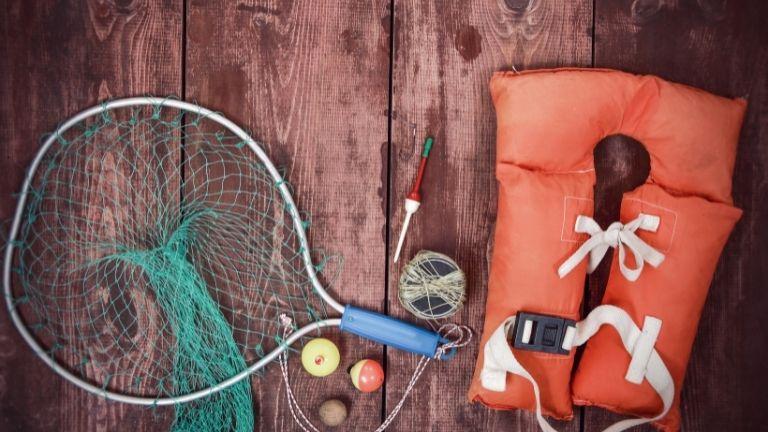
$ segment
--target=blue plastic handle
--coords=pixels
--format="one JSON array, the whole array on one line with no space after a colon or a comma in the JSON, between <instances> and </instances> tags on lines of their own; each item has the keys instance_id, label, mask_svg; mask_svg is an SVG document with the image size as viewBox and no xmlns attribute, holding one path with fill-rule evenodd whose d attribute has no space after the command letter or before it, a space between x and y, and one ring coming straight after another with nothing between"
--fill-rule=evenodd
<instances>
[{"instance_id":1,"label":"blue plastic handle","mask_svg":"<svg viewBox=\"0 0 768 432\"><path fill-rule=\"evenodd\" d=\"M347 305L341 319L340 329L347 332L402 350L429 357L434 357L437 350L438 344L446 341L437 333L417 326L382 314Z\"/></svg>"}]
</instances>

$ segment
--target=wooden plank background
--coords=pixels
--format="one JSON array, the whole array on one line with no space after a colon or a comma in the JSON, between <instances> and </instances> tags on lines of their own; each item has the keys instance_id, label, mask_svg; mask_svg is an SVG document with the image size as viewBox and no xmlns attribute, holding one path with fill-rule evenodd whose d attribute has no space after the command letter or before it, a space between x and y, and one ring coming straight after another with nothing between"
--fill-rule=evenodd
<instances>
[{"instance_id":1,"label":"wooden plank background","mask_svg":"<svg viewBox=\"0 0 768 432\"><path fill-rule=\"evenodd\" d=\"M287 167L301 207L313 213L312 244L345 255L347 265L332 291L343 300L409 319L396 298L400 267L386 258L392 254L403 216L402 201L414 173L423 136L430 134L437 138L424 186L425 201L409 233L404 253L407 258L423 247L449 254L461 264L469 276L469 300L455 321L481 329L496 199L493 171L495 123L486 83L494 70L565 66L599 66L657 75L727 96L745 96L750 100L734 177L734 201L746 211L723 254L701 322L683 394L684 430L760 430L768 421L765 314L768 310L766 283L768 201L768 105L768 6L759 0L472 0L399 0L306 2L201 0L35 1L11 0L0 5L0 165L0 217L9 218L22 176L44 133L75 112L98 101L121 96L174 94L221 111L265 142L274 161ZM43 365L23 343L5 314L0 312L0 431L163 430L173 413L105 402L65 383ZM478 348L475 344L449 363L432 365L391 430L537 430L531 413L492 411L466 402L465 396ZM295 390L315 421L317 405L328 397L340 397L351 409L347 427L371 431L400 399L417 359L352 337L329 333L342 349L342 370L363 356L382 359L388 372L385 390L365 396L353 390L343 372L321 380L294 373ZM596 164L603 174L597 188L598 218L614 220L621 192L644 178L643 147L623 137L606 139L596 150ZM295 430L275 367L265 377L253 380L258 430ZM558 424L560 430L601 430L615 417L599 409L578 409L574 422ZM606 274L599 272L590 281L589 303L599 300Z\"/></svg>"}]
</instances>

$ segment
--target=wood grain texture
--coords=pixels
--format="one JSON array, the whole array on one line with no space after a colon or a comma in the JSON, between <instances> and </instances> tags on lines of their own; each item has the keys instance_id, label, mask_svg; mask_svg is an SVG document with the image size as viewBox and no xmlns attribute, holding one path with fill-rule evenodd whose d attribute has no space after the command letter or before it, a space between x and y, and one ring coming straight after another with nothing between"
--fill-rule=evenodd
<instances>
[{"instance_id":1,"label":"wood grain texture","mask_svg":"<svg viewBox=\"0 0 768 432\"><path fill-rule=\"evenodd\" d=\"M467 2L439 1L395 1L394 21L393 101L390 196L390 251L394 250L404 215L403 202L417 169L423 139L429 134L435 138L424 179L422 206L412 221L400 261L389 268L389 312L396 316L414 320L400 305L397 296L399 274L406 262L422 248L452 256L466 272L468 280L468 299L464 308L451 321L470 326L477 332L482 330L496 200L495 161L495 118L488 90L488 82L493 72L514 66L518 69L572 65L589 65L591 61L591 1L563 2L552 1L508 2L492 0ZM538 430L533 414L520 411L495 411L467 402L466 394L474 368L478 348L477 335L474 343L449 362L433 364L421 379L394 426L396 430ZM413 356L388 349L387 409L396 404L418 359ZM557 424L560 430L579 430L578 409L575 421Z\"/></svg>"},{"instance_id":2,"label":"wood grain texture","mask_svg":"<svg viewBox=\"0 0 768 432\"><path fill-rule=\"evenodd\" d=\"M110 97L147 94L179 94L181 90L181 1L153 1L106 2L92 0L75 5L62 1L9 1L0 6L0 95L0 138L2 155L0 168L5 174L0 182L0 192L4 198L0 204L3 219L9 218L16 202L10 195L18 191L25 169L38 147L40 137L79 110ZM154 430L163 426L164 421L145 408L107 402L100 398L89 395L61 379L39 361L21 339L5 313L0 316L0 429L8 431L93 430Z\"/></svg>"},{"instance_id":3,"label":"wood grain texture","mask_svg":"<svg viewBox=\"0 0 768 432\"><path fill-rule=\"evenodd\" d=\"M253 136L264 143L273 163L286 167L287 177L292 184L299 208L311 213L310 245L345 257L343 270L329 291L340 301L380 310L384 297L385 257L383 237L385 222L386 162L381 153L387 142L388 34L382 23L388 20L389 1L300 2L280 1L236 3L221 1L191 1L188 6L187 51L187 99L201 101L252 131ZM290 360L292 388L312 422L319 424L317 409L326 398L341 398L350 409L346 423L362 430L373 430L380 421L382 393L362 394L354 390L345 371L355 360L367 357L382 360L382 346L331 330L322 334L339 344L343 361L336 373L326 378L313 378L304 372L295 354ZM265 377L252 379L258 430L298 430L286 406L285 391L277 365L271 365Z\"/></svg>"},{"instance_id":4,"label":"wood grain texture","mask_svg":"<svg viewBox=\"0 0 768 432\"><path fill-rule=\"evenodd\" d=\"M742 132L734 179L734 200L745 211L721 257L701 320L682 395L683 429L688 430L755 430L763 428L766 422L766 387L768 383L763 360L768 353L765 331L760 324L768 307L768 298L765 293L765 272L766 252L757 246L768 238L768 231L759 223L766 220L768 205L758 197L765 196L768 159L766 130L768 98L768 35L764 27L768 11L765 3L757 1L682 1L636 0L632 2L597 0L595 4L595 66L618 68L637 73L653 74L726 96L746 96L750 105ZM589 409L586 415L585 430L601 430L616 418L603 411ZM601 293L597 289L589 296L599 300ZM628 154L619 163L626 164Z\"/></svg>"},{"instance_id":5,"label":"wood grain texture","mask_svg":"<svg viewBox=\"0 0 768 432\"><path fill-rule=\"evenodd\" d=\"M768 306L765 273L768 207L768 97L768 6L757 0L476 0L470 1L342 0L338 2L151 0L11 1L0 4L0 168L0 191L5 198L16 192L41 136L77 110L112 96L186 94L188 99L222 111L265 143L272 160L286 167L300 207L312 214L311 244L345 256L347 264L330 291L341 300L413 320L397 301L397 283L402 265L422 247L453 256L468 274L468 302L453 321L482 329L496 197L493 173L495 124L487 80L495 70L590 65L653 74L727 96L746 96L750 100L734 177L734 201L746 211L723 254L705 307L682 398L684 430L761 430L768 421L768 375L763 367L768 350L764 316ZM63 381L33 356L3 312L0 316L0 431L97 430L166 430L173 413L105 402ZM314 423L320 402L333 396L346 402L351 414L343 429L372 430L400 398L418 359L331 331L324 334L340 344L343 360L338 372L326 379L308 378L293 355L291 363L294 390ZM390 430L538 430L530 413L493 411L465 401L478 347L475 343L449 363L431 365ZM628 138L611 137L596 148L596 217L604 222L615 218L620 194L642 178L644 150ZM285 391L275 364L260 378L252 378L258 430L297 430L285 404ZM436 138L423 189L424 201L411 226L401 262L394 266L390 261L403 216L402 202L414 175L423 138L429 134ZM384 391L364 396L352 388L343 370L362 357L386 360L387 380ZM617 418L601 409L577 409L574 422L557 424L558 430L600 430ZM606 275L599 271L590 281L590 307L599 300ZM16 200L0 201L0 215L8 219Z\"/></svg>"}]
</instances>

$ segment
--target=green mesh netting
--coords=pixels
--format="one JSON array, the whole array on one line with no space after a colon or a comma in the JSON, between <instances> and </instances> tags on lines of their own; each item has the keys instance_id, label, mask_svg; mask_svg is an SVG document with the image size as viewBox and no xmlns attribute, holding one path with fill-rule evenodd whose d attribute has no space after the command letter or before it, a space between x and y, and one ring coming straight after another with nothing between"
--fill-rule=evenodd
<instances>
[{"instance_id":1,"label":"green mesh netting","mask_svg":"<svg viewBox=\"0 0 768 432\"><path fill-rule=\"evenodd\" d=\"M217 124L199 114L156 105L105 111L74 126L56 141L35 172L15 245L13 298L20 315L49 356L83 379L115 393L155 398L179 396L213 386L245 369L281 343L279 314L288 314L298 326L325 318L323 303L313 292L301 256L302 248L276 182L245 143ZM179 431L235 430L252 432L254 423L249 379L192 403L177 405L173 429Z\"/></svg>"}]
</instances>

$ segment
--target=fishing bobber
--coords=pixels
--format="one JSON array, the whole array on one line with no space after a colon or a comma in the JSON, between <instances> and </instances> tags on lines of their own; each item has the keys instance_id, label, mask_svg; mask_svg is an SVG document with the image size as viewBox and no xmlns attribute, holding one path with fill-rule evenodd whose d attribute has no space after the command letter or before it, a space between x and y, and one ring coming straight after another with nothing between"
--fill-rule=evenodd
<instances>
[{"instance_id":1,"label":"fishing bobber","mask_svg":"<svg viewBox=\"0 0 768 432\"><path fill-rule=\"evenodd\" d=\"M344 422L349 414L344 403L337 399L331 399L324 402L319 409L319 416L323 424L330 427L334 427L338 426Z\"/></svg>"},{"instance_id":2,"label":"fishing bobber","mask_svg":"<svg viewBox=\"0 0 768 432\"><path fill-rule=\"evenodd\" d=\"M332 341L324 338L315 338L308 342L302 350L301 357L302 364L305 370L313 376L322 377L329 375L335 371L340 362L340 354L338 349Z\"/></svg>"},{"instance_id":3,"label":"fishing bobber","mask_svg":"<svg viewBox=\"0 0 768 432\"><path fill-rule=\"evenodd\" d=\"M382 385L384 381L384 371L379 362L369 359L365 359L356 363L350 370L350 374L353 385L359 390L366 393L373 392L379 389Z\"/></svg>"},{"instance_id":4,"label":"fishing bobber","mask_svg":"<svg viewBox=\"0 0 768 432\"><path fill-rule=\"evenodd\" d=\"M405 200L405 218L401 230L394 257L394 262L397 263L400 255L411 218L420 207L421 199L421 194L420 190L426 166L427 160L433 144L433 139L429 136L425 141L416 178L412 188Z\"/></svg>"}]
</instances>

